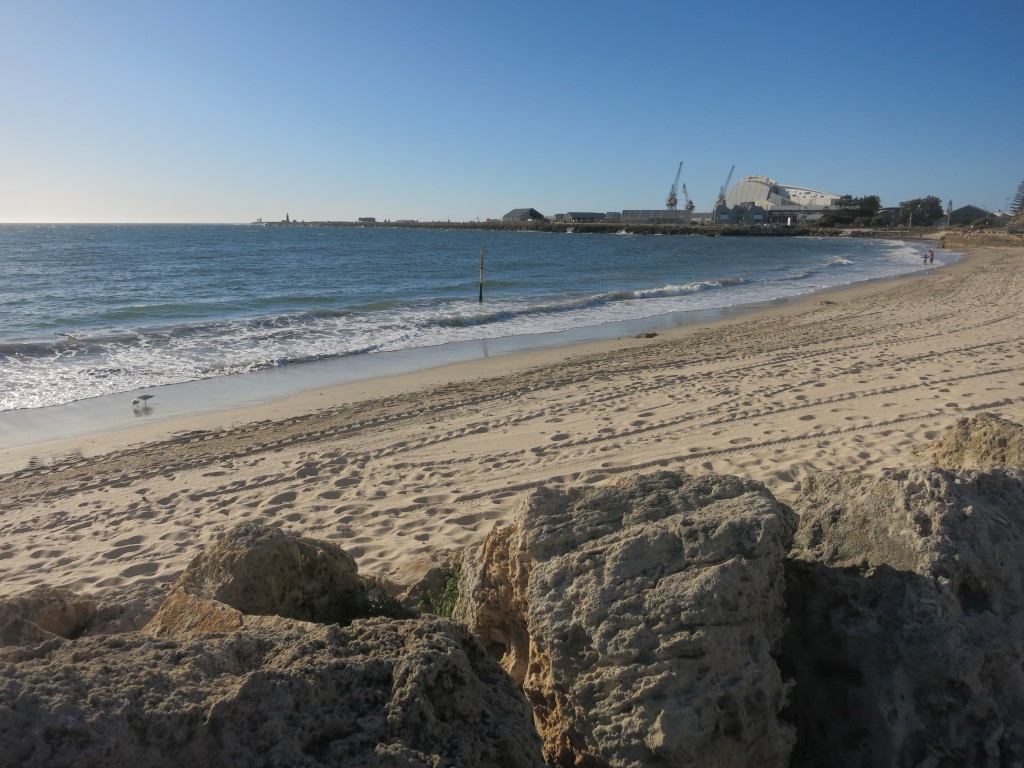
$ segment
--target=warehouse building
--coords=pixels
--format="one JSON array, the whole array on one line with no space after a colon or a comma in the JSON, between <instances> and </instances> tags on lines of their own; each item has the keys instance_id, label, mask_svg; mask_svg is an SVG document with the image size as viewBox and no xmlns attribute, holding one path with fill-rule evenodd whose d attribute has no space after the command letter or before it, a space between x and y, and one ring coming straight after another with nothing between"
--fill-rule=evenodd
<instances>
[{"instance_id":1,"label":"warehouse building","mask_svg":"<svg viewBox=\"0 0 1024 768\"><path fill-rule=\"evenodd\" d=\"M509 222L522 221L541 221L545 219L544 215L533 208L521 208L511 210L503 216L503 221Z\"/></svg>"},{"instance_id":2,"label":"warehouse building","mask_svg":"<svg viewBox=\"0 0 1024 768\"><path fill-rule=\"evenodd\" d=\"M839 200L841 195L803 187L779 184L770 178L762 176L747 176L735 184L726 195L724 201L720 199L714 210L714 221L718 223L759 224L773 222L789 223L816 220L826 208Z\"/></svg>"},{"instance_id":3,"label":"warehouse building","mask_svg":"<svg viewBox=\"0 0 1024 768\"><path fill-rule=\"evenodd\" d=\"M689 224L692 220L692 212L688 210L640 209L636 210L622 210L621 219L624 223L647 223L670 224Z\"/></svg>"}]
</instances>

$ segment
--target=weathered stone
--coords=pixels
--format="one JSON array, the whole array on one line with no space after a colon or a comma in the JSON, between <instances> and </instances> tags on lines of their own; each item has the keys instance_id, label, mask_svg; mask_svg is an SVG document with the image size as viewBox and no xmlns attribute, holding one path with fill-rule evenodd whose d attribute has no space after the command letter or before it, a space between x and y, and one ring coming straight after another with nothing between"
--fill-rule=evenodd
<instances>
[{"instance_id":1,"label":"weathered stone","mask_svg":"<svg viewBox=\"0 0 1024 768\"><path fill-rule=\"evenodd\" d=\"M345 623L368 612L366 585L359 576L355 560L334 543L304 538L286 533L275 527L246 522L236 526L194 559L174 584L174 588L192 596L216 601L232 607L245 614L274 615L321 623Z\"/></svg>"},{"instance_id":2,"label":"weathered stone","mask_svg":"<svg viewBox=\"0 0 1024 768\"><path fill-rule=\"evenodd\" d=\"M80 766L175 768L193 765L250 768L257 766L542 766L540 743L523 697L465 629L444 620L359 620L348 626L308 624L278 617L245 617L255 623L231 634L205 635L200 642L163 640L136 633L82 638L74 642L54 640L34 648L0 649L0 765L25 767Z\"/></svg>"},{"instance_id":3,"label":"weathered stone","mask_svg":"<svg viewBox=\"0 0 1024 768\"><path fill-rule=\"evenodd\" d=\"M394 597L406 608L419 611L429 611L431 598L435 598L443 592L448 578L459 566L462 556L460 552L448 549L441 549L415 555L398 563L385 575L377 581L387 593Z\"/></svg>"},{"instance_id":4,"label":"weathered stone","mask_svg":"<svg viewBox=\"0 0 1024 768\"><path fill-rule=\"evenodd\" d=\"M19 645L32 644L56 637L73 638L79 636L89 624L96 610L95 600L66 589L42 586L16 596L0 598L0 645Z\"/></svg>"},{"instance_id":5,"label":"weathered stone","mask_svg":"<svg viewBox=\"0 0 1024 768\"><path fill-rule=\"evenodd\" d=\"M86 635L113 634L140 630L150 621L168 595L168 585L156 585L144 583L137 583L112 590L99 596L96 601L96 612L86 631Z\"/></svg>"},{"instance_id":6,"label":"weathered stone","mask_svg":"<svg viewBox=\"0 0 1024 768\"><path fill-rule=\"evenodd\" d=\"M1018 470L961 471L931 470L887 473L878 478L830 473L809 476L796 506L802 520L786 575L790 623L782 667L797 680L790 716L799 728L794 766L1021 765L1024 761L1024 562L1024 473Z\"/></svg>"},{"instance_id":7,"label":"weathered stone","mask_svg":"<svg viewBox=\"0 0 1024 768\"><path fill-rule=\"evenodd\" d=\"M972 417L959 419L955 425L947 430L933 444L922 447L921 452L937 466L950 469L970 469L985 470L999 467L1024 468L1024 427L986 412Z\"/></svg>"},{"instance_id":8,"label":"weathered stone","mask_svg":"<svg viewBox=\"0 0 1024 768\"><path fill-rule=\"evenodd\" d=\"M788 692L771 653L783 636L783 563L797 518L759 484L725 476L691 477L681 473L661 472L624 478L606 487L568 490L537 489L522 500L513 525L491 532L475 556L466 556L455 618L468 624L528 695L551 766L787 765L794 730L777 718Z\"/></svg>"}]
</instances>

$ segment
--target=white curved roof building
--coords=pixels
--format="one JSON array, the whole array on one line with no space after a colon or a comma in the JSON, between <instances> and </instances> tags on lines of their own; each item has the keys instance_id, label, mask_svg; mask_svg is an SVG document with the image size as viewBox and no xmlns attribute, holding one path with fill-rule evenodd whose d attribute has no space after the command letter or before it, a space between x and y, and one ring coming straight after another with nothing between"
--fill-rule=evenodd
<instances>
[{"instance_id":1,"label":"white curved roof building","mask_svg":"<svg viewBox=\"0 0 1024 768\"><path fill-rule=\"evenodd\" d=\"M822 207L831 205L839 199L840 195L807 188L780 184L769 178L762 176L747 176L735 184L726 194L726 206L731 208L738 205L755 203L766 210L778 206L788 207L799 206Z\"/></svg>"}]
</instances>

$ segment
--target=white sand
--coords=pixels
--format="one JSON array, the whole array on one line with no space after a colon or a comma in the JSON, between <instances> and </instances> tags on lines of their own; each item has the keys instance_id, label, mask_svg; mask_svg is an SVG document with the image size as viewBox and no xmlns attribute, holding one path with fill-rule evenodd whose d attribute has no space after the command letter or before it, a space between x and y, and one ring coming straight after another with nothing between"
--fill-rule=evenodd
<instances>
[{"instance_id":1,"label":"white sand","mask_svg":"<svg viewBox=\"0 0 1024 768\"><path fill-rule=\"evenodd\" d=\"M973 250L964 261L921 276L859 286L707 326L667 331L652 339L627 339L460 364L419 373L317 391L264 406L7 451L0 459L0 594L14 594L41 583L94 592L138 581L162 582L176 576L203 545L240 520L258 520L314 537L333 539L358 558L362 572L386 573L410 556L430 549L465 547L510 518L517 493L538 483L596 483L626 471L663 467L695 473L724 472L761 480L782 500L793 500L806 473L816 470L876 471L920 464L913 451L962 416L984 411L1024 423L1024 249Z\"/></svg>"}]
</instances>

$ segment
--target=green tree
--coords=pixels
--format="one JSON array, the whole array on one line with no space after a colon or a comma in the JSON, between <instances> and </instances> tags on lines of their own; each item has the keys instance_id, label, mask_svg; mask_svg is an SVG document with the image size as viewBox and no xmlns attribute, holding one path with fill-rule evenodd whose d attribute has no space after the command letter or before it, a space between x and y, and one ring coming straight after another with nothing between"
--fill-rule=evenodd
<instances>
[{"instance_id":1,"label":"green tree","mask_svg":"<svg viewBox=\"0 0 1024 768\"><path fill-rule=\"evenodd\" d=\"M828 209L824 212L819 222L821 226L830 227L870 226L881 207L879 196L874 195L857 198L848 195L844 195Z\"/></svg>"},{"instance_id":2,"label":"green tree","mask_svg":"<svg viewBox=\"0 0 1024 768\"><path fill-rule=\"evenodd\" d=\"M907 225L930 226L943 217L944 213L941 201L938 197L929 196L899 203L899 223Z\"/></svg>"},{"instance_id":3,"label":"green tree","mask_svg":"<svg viewBox=\"0 0 1024 768\"><path fill-rule=\"evenodd\" d=\"M1024 182L1021 182L1018 187L1011 206L1010 212L1017 214L1024 212Z\"/></svg>"}]
</instances>

